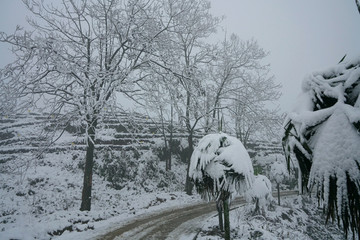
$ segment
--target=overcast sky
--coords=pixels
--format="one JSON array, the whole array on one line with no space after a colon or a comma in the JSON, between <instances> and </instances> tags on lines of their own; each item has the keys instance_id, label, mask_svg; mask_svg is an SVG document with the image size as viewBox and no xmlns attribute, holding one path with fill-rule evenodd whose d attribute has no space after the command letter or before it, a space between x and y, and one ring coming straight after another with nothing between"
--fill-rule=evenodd
<instances>
[{"instance_id":1,"label":"overcast sky","mask_svg":"<svg viewBox=\"0 0 360 240\"><path fill-rule=\"evenodd\" d=\"M301 82L305 75L336 65L346 53L350 58L360 56L360 15L353 0L255 0L211 0L214 13L227 16L223 23L228 33L234 32L244 39L254 38L266 50L271 52L267 59L276 78L283 86L283 95L280 104L284 111L291 110L297 96L300 92Z\"/></svg>"},{"instance_id":2,"label":"overcast sky","mask_svg":"<svg viewBox=\"0 0 360 240\"><path fill-rule=\"evenodd\" d=\"M252 38L258 41L259 45L271 53L266 60L271 66L272 72L275 76L277 81L283 84L283 95L279 102L283 111L290 111L300 91L301 82L305 75L336 65L345 53L350 58L360 56L360 15L357 10L354 0L235 0L211 0L214 15L225 15L226 17L222 23L228 34L235 33L245 40ZM27 12L23 6L21 0L0 0L0 30L11 34L17 25L24 25ZM0 68L13 59L2 43L0 44Z\"/></svg>"}]
</instances>

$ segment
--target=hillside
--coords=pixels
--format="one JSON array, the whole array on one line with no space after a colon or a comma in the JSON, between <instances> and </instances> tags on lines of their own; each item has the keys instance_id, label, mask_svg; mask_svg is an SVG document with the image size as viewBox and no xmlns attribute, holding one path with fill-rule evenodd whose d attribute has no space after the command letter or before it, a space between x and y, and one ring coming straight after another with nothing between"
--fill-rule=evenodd
<instances>
[{"instance_id":1,"label":"hillside","mask_svg":"<svg viewBox=\"0 0 360 240\"><path fill-rule=\"evenodd\" d=\"M200 201L198 196L188 196L183 193L186 171L184 160L186 145L186 136L179 126L175 126L174 137L177 147L174 151L172 171L165 171L165 163L161 161L163 141L160 129L161 124L145 116L137 114L130 115L120 114L115 117L106 119L104 127L99 131L97 142L93 181L93 199L91 212L79 212L83 173L83 164L85 145L84 138L81 134L84 130L71 124L67 126L59 139L52 145L49 139L53 130L59 127L55 134L55 138L61 134L60 129L65 126L54 117L35 114L20 115L5 117L0 120L0 182L0 239L16 238L21 239L46 239L61 235L65 232L80 232L94 229L94 224L105 219L111 219L115 216L123 221L132 216L169 206L175 206L188 202ZM251 143L249 153L258 160L271 161L279 156L281 148L264 142Z\"/></svg>"},{"instance_id":2,"label":"hillside","mask_svg":"<svg viewBox=\"0 0 360 240\"><path fill-rule=\"evenodd\" d=\"M0 119L0 154L24 153L33 152L42 147L47 147L42 151L53 152L70 149L80 150L85 148L84 135L85 129L75 123L70 121L65 124L58 121L57 117L50 115L43 115L32 113L27 114L19 114L12 116L6 116ZM138 149L148 149L155 143L156 139L161 139L163 136L160 121L149 118L148 116L136 113L131 114L119 113L114 116L112 115L104 119L103 128L100 129L96 143L97 149L101 149L106 146L118 150L133 148ZM260 151L266 154L277 153L282 154L282 149L279 142L251 141L248 145L249 155L254 156ZM178 140L182 139L186 139L187 135L183 127L179 125L173 125L173 138ZM53 134L55 138L62 134L62 136L52 145L48 144L49 139ZM198 138L203 136L202 132L198 132L193 137ZM165 122L166 127L171 124ZM170 134L167 134L168 139Z\"/></svg>"}]
</instances>

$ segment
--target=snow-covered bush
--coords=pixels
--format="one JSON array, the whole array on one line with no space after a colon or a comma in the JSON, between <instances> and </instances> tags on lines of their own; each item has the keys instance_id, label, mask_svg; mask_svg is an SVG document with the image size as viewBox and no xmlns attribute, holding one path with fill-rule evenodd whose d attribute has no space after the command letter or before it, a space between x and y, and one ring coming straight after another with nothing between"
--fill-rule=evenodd
<instances>
[{"instance_id":1,"label":"snow-covered bush","mask_svg":"<svg viewBox=\"0 0 360 240\"><path fill-rule=\"evenodd\" d=\"M108 186L118 190L127 187L148 192L156 191L157 189L170 190L178 190L183 188L183 179L179 175L177 168L173 171L165 171L164 163L159 161L159 160L152 150L142 151L116 151L106 148L101 151L97 154L96 163L94 167L97 174L104 178L108 182ZM174 166L181 169L185 177L185 173L184 166L178 166L176 161L174 161Z\"/></svg>"},{"instance_id":2,"label":"snow-covered bush","mask_svg":"<svg viewBox=\"0 0 360 240\"><path fill-rule=\"evenodd\" d=\"M255 178L252 188L247 191L245 195L246 200L249 202L253 202L255 205L254 214L260 214L265 215L267 209L270 205L273 200L272 193L272 186L270 181L266 176L262 175L256 175Z\"/></svg>"},{"instance_id":3,"label":"snow-covered bush","mask_svg":"<svg viewBox=\"0 0 360 240\"><path fill-rule=\"evenodd\" d=\"M231 197L236 193L243 193L251 187L253 182L254 176L253 166L248 153L240 141L235 138L223 133L217 134L210 134L203 137L199 142L192 155L190 160L189 175L195 184L197 190L201 195L203 199L212 200L216 200L219 217L219 224L221 231L223 226L222 219L222 215L221 202L223 205L224 219L225 239L230 239L229 204Z\"/></svg>"},{"instance_id":4,"label":"snow-covered bush","mask_svg":"<svg viewBox=\"0 0 360 240\"><path fill-rule=\"evenodd\" d=\"M327 218L341 219L346 235L350 229L353 233L357 232L360 239L360 132L360 57L346 63L341 63L337 66L321 72L316 72L306 77L303 82L301 95L296 109L288 115L285 125L285 131L283 139L283 144L288 163L290 162L290 154L294 153L298 161L302 176L302 183L310 189L315 188L320 201L327 213Z\"/></svg>"},{"instance_id":5,"label":"snow-covered bush","mask_svg":"<svg viewBox=\"0 0 360 240\"><path fill-rule=\"evenodd\" d=\"M108 148L98 152L95 167L95 172L102 176L105 180L109 182L109 186L117 190L124 188L129 180L130 179L134 179L137 173L136 168L137 170L136 164L137 166L136 159L131 152L115 152Z\"/></svg>"},{"instance_id":6,"label":"snow-covered bush","mask_svg":"<svg viewBox=\"0 0 360 240\"><path fill-rule=\"evenodd\" d=\"M276 183L278 195L278 205L280 205L280 184L287 178L288 178L289 173L284 163L280 162L278 160L271 164L270 169L269 175L271 180L272 180Z\"/></svg>"},{"instance_id":7,"label":"snow-covered bush","mask_svg":"<svg viewBox=\"0 0 360 240\"><path fill-rule=\"evenodd\" d=\"M269 176L270 174L270 179L271 179L278 184L279 184L285 180L288 176L288 171L284 163L283 163L279 161L275 161L275 162L271 164L270 169Z\"/></svg>"},{"instance_id":8,"label":"snow-covered bush","mask_svg":"<svg viewBox=\"0 0 360 240\"><path fill-rule=\"evenodd\" d=\"M170 150L173 158L173 156L174 156L179 159L184 163L186 163L189 158L191 154L189 151L188 147L183 145L183 139L179 138L181 139L172 139L171 144L169 140L168 141L168 145L166 149L164 141L162 138L161 140L156 142L152 149L154 153L159 159L161 161L166 161L166 160L169 156Z\"/></svg>"},{"instance_id":9,"label":"snow-covered bush","mask_svg":"<svg viewBox=\"0 0 360 240\"><path fill-rule=\"evenodd\" d=\"M165 167L161 165L159 161L152 151L146 151L140 158L137 162L137 174L134 180L136 185L142 187L145 191L150 192L154 191L157 187L163 188L169 186L172 182L171 175L166 174ZM169 181L164 181L164 178L168 180Z\"/></svg>"},{"instance_id":10,"label":"snow-covered bush","mask_svg":"<svg viewBox=\"0 0 360 240\"><path fill-rule=\"evenodd\" d=\"M192 154L189 172L189 175L193 180L199 193L203 196L203 198L208 200L220 198L223 191L224 191L231 195L237 192L240 193L244 192L251 187L254 178L253 171L253 167L249 156L246 150L240 141L234 137L228 135L224 133L217 134L209 134L202 138Z\"/></svg>"}]
</instances>

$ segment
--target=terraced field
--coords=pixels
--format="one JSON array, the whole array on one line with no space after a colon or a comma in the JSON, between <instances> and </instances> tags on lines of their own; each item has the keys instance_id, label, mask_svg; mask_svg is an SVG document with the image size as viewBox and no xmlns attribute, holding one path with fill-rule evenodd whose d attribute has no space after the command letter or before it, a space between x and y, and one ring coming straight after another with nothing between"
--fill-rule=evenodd
<instances>
[{"instance_id":1,"label":"terraced field","mask_svg":"<svg viewBox=\"0 0 360 240\"><path fill-rule=\"evenodd\" d=\"M31 113L2 117L0 120L0 163L5 162L13 158L17 153L55 152L73 150L85 150L86 144L84 134L85 128L81 126L77 126L72 122L65 124L58 121L58 117ZM140 114L133 114L119 113L104 120L103 126L98 132L98 137L96 140L96 148L101 149L108 146L114 150L131 150L135 149L140 150L149 149L157 141L163 139L162 126L161 122ZM255 141L248 144L248 151L251 157L255 156L257 152L269 153L277 153L281 154L282 150L279 143L262 141ZM186 141L187 135L185 129L179 125L173 125L173 139L178 140ZM193 138L198 139L204 134L197 132ZM166 133L167 137L170 138L170 133ZM51 144L53 139L58 140ZM171 124L165 123L166 127Z\"/></svg>"}]
</instances>

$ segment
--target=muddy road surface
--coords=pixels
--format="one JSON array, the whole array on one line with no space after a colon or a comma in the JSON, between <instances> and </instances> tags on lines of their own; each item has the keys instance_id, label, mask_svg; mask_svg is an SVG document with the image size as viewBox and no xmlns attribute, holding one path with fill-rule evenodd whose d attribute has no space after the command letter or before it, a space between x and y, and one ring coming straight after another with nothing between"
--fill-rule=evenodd
<instances>
[{"instance_id":1,"label":"muddy road surface","mask_svg":"<svg viewBox=\"0 0 360 240\"><path fill-rule=\"evenodd\" d=\"M134 220L123 226L96 239L103 240L114 240L112 239L120 240L124 239L129 240L145 240L182 239L192 239L196 234L202 228L204 220L217 214L216 207L214 202L206 203L205 202L186 206L181 208L167 209L157 213ZM245 203L244 198L237 198L231 202L231 209L234 209L238 206ZM282 192L280 196L295 195L299 193L296 191L290 191L286 192Z\"/></svg>"}]
</instances>

